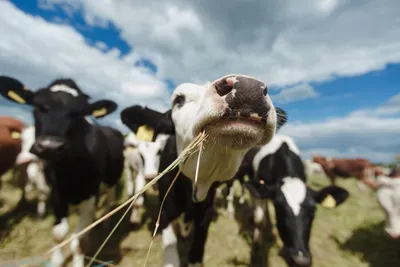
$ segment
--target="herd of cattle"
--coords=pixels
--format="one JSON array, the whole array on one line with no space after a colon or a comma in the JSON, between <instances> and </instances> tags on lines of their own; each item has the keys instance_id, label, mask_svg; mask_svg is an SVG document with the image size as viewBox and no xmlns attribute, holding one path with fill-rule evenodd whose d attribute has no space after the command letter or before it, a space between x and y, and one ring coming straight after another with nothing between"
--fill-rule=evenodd
<instances>
[{"instance_id":1,"label":"herd of cattle","mask_svg":"<svg viewBox=\"0 0 400 267\"><path fill-rule=\"evenodd\" d=\"M120 114L121 120L131 131L126 137L119 131L110 127L101 126L88 116L101 118L115 111L118 104L109 100L89 102L90 97L82 91L72 79L56 79L47 86L33 91L16 79L0 75L0 94L8 100L33 107L34 126L26 127L18 120L5 116L0 118L0 176L11 169L23 176L26 183L23 193L28 194L35 186L39 192L37 210L40 217L46 213L46 202L50 204L55 217L52 232L56 245L64 240L69 231L68 210L71 205L79 205L79 223L75 231L79 232L94 221L101 183L106 186L106 202L110 208L116 198L116 186L125 171L125 188L129 197L141 191L148 181L154 178L174 161L199 133L205 131L208 135L199 160L199 151L190 156L176 168L162 177L157 183L159 203L166 197L160 219L160 229L164 251L163 267L180 267L180 261L177 250L178 234L184 237L194 235L188 257L189 267L203 266L204 251L208 233L214 210L214 200L222 185L228 188L226 197L229 214L233 213L233 194L232 185L235 180L241 182L242 194L239 203L243 203L245 190L251 194L254 211L254 225L253 243L260 242L260 234L269 219L267 201L272 200L276 215L276 226L283 245L281 254L289 266L312 266L312 257L309 242L315 211L318 205L331 209L345 202L349 195L347 190L335 185L335 177L354 177L377 192L377 198L386 215L385 231L393 238L400 238L400 178L400 168L395 168L390 174L364 159L339 159L317 156L309 161L303 161L299 150L292 138L276 133L287 120L286 111L274 106L269 96L267 87L262 81L243 75L227 75L205 85L183 83L173 90L171 109L164 113L137 105L125 108ZM70 242L73 266L84 266L84 255L80 245L88 239L84 235ZM331 181L331 185L316 191L307 186L307 176L317 172L324 173ZM137 225L141 223L139 210L145 203L141 195L133 205L130 222ZM54 251L51 261L54 266L61 266L64 262L64 256L61 249ZM179 230L173 227L173 223L179 220Z\"/></svg>"}]
</instances>

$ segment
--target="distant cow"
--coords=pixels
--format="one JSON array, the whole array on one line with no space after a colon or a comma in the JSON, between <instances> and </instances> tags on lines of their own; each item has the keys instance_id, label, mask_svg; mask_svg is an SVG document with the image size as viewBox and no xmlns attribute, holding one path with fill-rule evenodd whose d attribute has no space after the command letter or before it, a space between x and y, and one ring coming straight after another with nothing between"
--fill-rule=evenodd
<instances>
[{"instance_id":1,"label":"distant cow","mask_svg":"<svg viewBox=\"0 0 400 267\"><path fill-rule=\"evenodd\" d=\"M23 127L23 123L20 121L7 116L0 116L0 189L1 187L1 177L9 170L14 166L16 159L22 148L22 142L20 137Z\"/></svg>"},{"instance_id":2,"label":"distant cow","mask_svg":"<svg viewBox=\"0 0 400 267\"><path fill-rule=\"evenodd\" d=\"M345 178L355 177L360 182L362 182L371 188L375 188L376 184L373 178L377 175L377 170L375 166L369 161L365 159L359 158L352 159L336 158L331 158L315 155L313 158L313 162L319 163L322 167L326 175L330 180L332 184L334 184L337 176Z\"/></svg>"},{"instance_id":3,"label":"distant cow","mask_svg":"<svg viewBox=\"0 0 400 267\"><path fill-rule=\"evenodd\" d=\"M95 219L96 199L99 193L100 182L104 182L110 189L107 196L109 204L115 199L115 186L118 182L122 174L124 161L123 152L123 135L113 128L95 125L88 122L84 117L90 115L99 118L106 116L115 110L117 106L113 101L105 100L89 103L89 96L83 93L72 79L56 79L47 86L34 92L28 89L19 81L10 77L0 76L0 93L6 98L16 103L34 106L35 134L36 138L30 152L45 160L45 177L51 188L51 202L56 218L53 230L54 239L58 243L64 240L69 230L69 225L67 219L69 205L80 204L80 221L75 231L80 231L91 223ZM79 238L72 241L70 246L73 257L73 266L84 266L84 259ZM62 250L56 250L51 259L53 265L60 266L64 261Z\"/></svg>"},{"instance_id":4,"label":"distant cow","mask_svg":"<svg viewBox=\"0 0 400 267\"><path fill-rule=\"evenodd\" d=\"M376 190L377 194L377 198L379 203L385 212L386 218L385 232L391 237L395 239L400 239L400 166L398 165L392 172L389 176L382 174L377 177L377 186Z\"/></svg>"},{"instance_id":5,"label":"distant cow","mask_svg":"<svg viewBox=\"0 0 400 267\"><path fill-rule=\"evenodd\" d=\"M308 159L304 161L305 168L307 176L321 175L325 175L324 171L322 167L319 163L314 162L311 160Z\"/></svg>"},{"instance_id":6,"label":"distant cow","mask_svg":"<svg viewBox=\"0 0 400 267\"><path fill-rule=\"evenodd\" d=\"M35 126L31 126L24 129L21 134L22 142L22 151L18 154L15 165L14 169L14 173L18 173L22 178L23 181L25 181L24 192L25 197L36 187L38 191L38 197L37 214L41 217L45 214L46 210L46 202L48 198L50 193L50 189L45 179L44 174L44 161L39 158L35 155L29 152L30 149L34 143L35 139Z\"/></svg>"},{"instance_id":7,"label":"distant cow","mask_svg":"<svg viewBox=\"0 0 400 267\"><path fill-rule=\"evenodd\" d=\"M152 142L137 139L139 138L132 131L125 139L125 149L124 153L125 157L125 162L126 186L128 197L141 191L144 187L146 183L146 180L150 180L156 177L158 173L159 164L161 152L164 148L168 135L161 134L157 136L156 141ZM135 202L133 206L130 221L132 224L136 225L140 224L141 218L138 211L143 205L144 201L143 195L140 195ZM132 176L132 175L132 169L136 171L135 183Z\"/></svg>"},{"instance_id":8,"label":"distant cow","mask_svg":"<svg viewBox=\"0 0 400 267\"><path fill-rule=\"evenodd\" d=\"M309 247L309 242L311 230L315 212L317 205L322 203L330 207L336 207L342 203L348 198L349 194L346 190L336 186L329 186L317 191L315 191L307 186L305 170L301 158L299 149L290 137L282 135L275 135L269 143L260 148L254 148L249 151L244 160L238 172L235 176L237 178L246 174L249 174L249 181L244 184L254 198L256 205L254 212L254 222L256 226L254 234L254 242L258 242L260 237L259 233L265 220L269 220L268 209L266 203L267 199L272 200L275 209L278 232L283 242L282 255L289 266L312 266L312 256ZM271 225L268 222L264 225Z\"/></svg>"},{"instance_id":9,"label":"distant cow","mask_svg":"<svg viewBox=\"0 0 400 267\"><path fill-rule=\"evenodd\" d=\"M176 136L168 140L175 140L176 144L170 143L171 149L176 149L176 154L165 157L170 164L174 160L173 156L178 156L199 133L205 130L209 136L204 145L205 149L202 154L197 184L194 183L198 152L188 158L182 166L181 177L175 186L178 193L172 202L170 210L182 213L183 207L195 204L195 223L202 221L195 231L193 246L189 258L189 264L200 265L203 261L204 246L206 241L209 223L207 211L213 204L215 182L220 182L230 180L238 169L245 154L251 147L268 143L274 135L277 128L287 120L284 111L274 107L268 93L266 85L257 79L241 75L228 75L204 86L188 83L181 84L174 90L172 98L172 109L164 113L158 113L153 110L139 106L135 106L125 109L121 114L121 120L127 125L131 124L148 125L158 132ZM177 259L176 240L173 233L171 224L164 223L161 227L165 252L165 266L178 266L177 262L170 258ZM165 222L171 223L175 215L167 215ZM187 201L186 194L191 194L194 201ZM160 168L166 167L161 159ZM164 194L159 186L160 195ZM186 199L183 203L178 199ZM163 177L160 181L167 180Z\"/></svg>"}]
</instances>

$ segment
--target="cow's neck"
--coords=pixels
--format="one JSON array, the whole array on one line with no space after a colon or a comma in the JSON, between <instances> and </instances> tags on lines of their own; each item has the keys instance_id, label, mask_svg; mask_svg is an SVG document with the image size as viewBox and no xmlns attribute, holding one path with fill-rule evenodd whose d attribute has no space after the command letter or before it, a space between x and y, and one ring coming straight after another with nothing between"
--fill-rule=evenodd
<instances>
[{"instance_id":1,"label":"cow's neck","mask_svg":"<svg viewBox=\"0 0 400 267\"><path fill-rule=\"evenodd\" d=\"M210 189L213 183L217 181L225 181L231 179L237 171L248 149L237 150L233 150L224 146L206 144L201 156L199 166L198 179L196 184L198 199L204 197ZM199 152L193 154L185 161L182 173L194 182L196 174L196 169Z\"/></svg>"}]
</instances>

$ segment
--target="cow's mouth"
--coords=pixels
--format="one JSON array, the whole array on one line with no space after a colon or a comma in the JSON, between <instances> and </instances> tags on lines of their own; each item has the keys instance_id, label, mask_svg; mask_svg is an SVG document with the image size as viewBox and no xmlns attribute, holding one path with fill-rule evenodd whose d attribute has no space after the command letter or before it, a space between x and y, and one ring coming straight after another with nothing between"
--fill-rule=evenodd
<instances>
[{"instance_id":1,"label":"cow's mouth","mask_svg":"<svg viewBox=\"0 0 400 267\"><path fill-rule=\"evenodd\" d=\"M214 142L222 145L234 148L242 148L254 145L259 142L264 135L266 130L266 119L263 118L256 114L252 114L248 116L236 115L237 116L225 115L220 118L207 121L195 128L199 130L195 134L197 135L200 131L206 131Z\"/></svg>"}]
</instances>

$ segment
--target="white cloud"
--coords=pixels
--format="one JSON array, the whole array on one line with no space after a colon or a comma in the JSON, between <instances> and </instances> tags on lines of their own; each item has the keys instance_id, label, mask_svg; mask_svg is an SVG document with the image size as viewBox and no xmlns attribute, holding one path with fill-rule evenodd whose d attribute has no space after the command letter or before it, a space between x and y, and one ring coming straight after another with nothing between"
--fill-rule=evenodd
<instances>
[{"instance_id":1,"label":"white cloud","mask_svg":"<svg viewBox=\"0 0 400 267\"><path fill-rule=\"evenodd\" d=\"M381 116L376 112L380 108L369 110L357 110L344 117L331 118L323 121L317 121L308 123L304 122L289 122L281 128L280 133L291 136L299 146L305 158L309 158L315 153L335 157L362 157L367 158L376 162L389 162L393 161L395 155L400 153L400 117L392 118Z\"/></svg>"},{"instance_id":2,"label":"white cloud","mask_svg":"<svg viewBox=\"0 0 400 267\"><path fill-rule=\"evenodd\" d=\"M399 93L390 98L387 102L387 103L377 110L377 112L378 114L387 115L400 113L400 93Z\"/></svg>"},{"instance_id":3,"label":"white cloud","mask_svg":"<svg viewBox=\"0 0 400 267\"><path fill-rule=\"evenodd\" d=\"M180 82L185 81L204 82L232 72L240 72L262 78L270 85L279 86L287 86L301 82L320 81L339 76L353 76L384 68L386 64L400 61L400 20L397 19L400 2L395 0L378 1L374 0L357 1L341 0L287 0L283 1L267 0L263 1L191 0L139 0L135 1L125 0L116 1L102 0L46 0L51 3L67 3L76 9L82 8L87 22L104 28L111 22L121 29L121 36L129 43L135 45L135 51L143 54L155 61L161 73Z\"/></svg>"},{"instance_id":4,"label":"white cloud","mask_svg":"<svg viewBox=\"0 0 400 267\"><path fill-rule=\"evenodd\" d=\"M0 45L0 74L12 76L18 78L34 90L47 85L54 79L61 76L73 78L83 90L91 96L93 101L103 98L108 98L116 101L121 109L128 106L139 103L161 110L165 110L169 107L170 96L165 83L162 82L161 78L135 67L134 63L139 56L133 53L121 58L120 51L115 48L105 52L95 47L89 46L85 41L84 37L71 27L67 25L52 24L39 17L28 15L19 10L8 1L0 1L0 30L2 38ZM102 120L108 122L116 122L119 117L119 111ZM1 109L0 114L10 114L11 110Z\"/></svg>"},{"instance_id":5,"label":"white cloud","mask_svg":"<svg viewBox=\"0 0 400 267\"><path fill-rule=\"evenodd\" d=\"M280 103L286 103L303 100L310 98L315 98L319 96L319 94L311 85L307 84L300 84L293 87L287 88L282 90L279 94L273 95L271 97L275 102Z\"/></svg>"}]
</instances>

